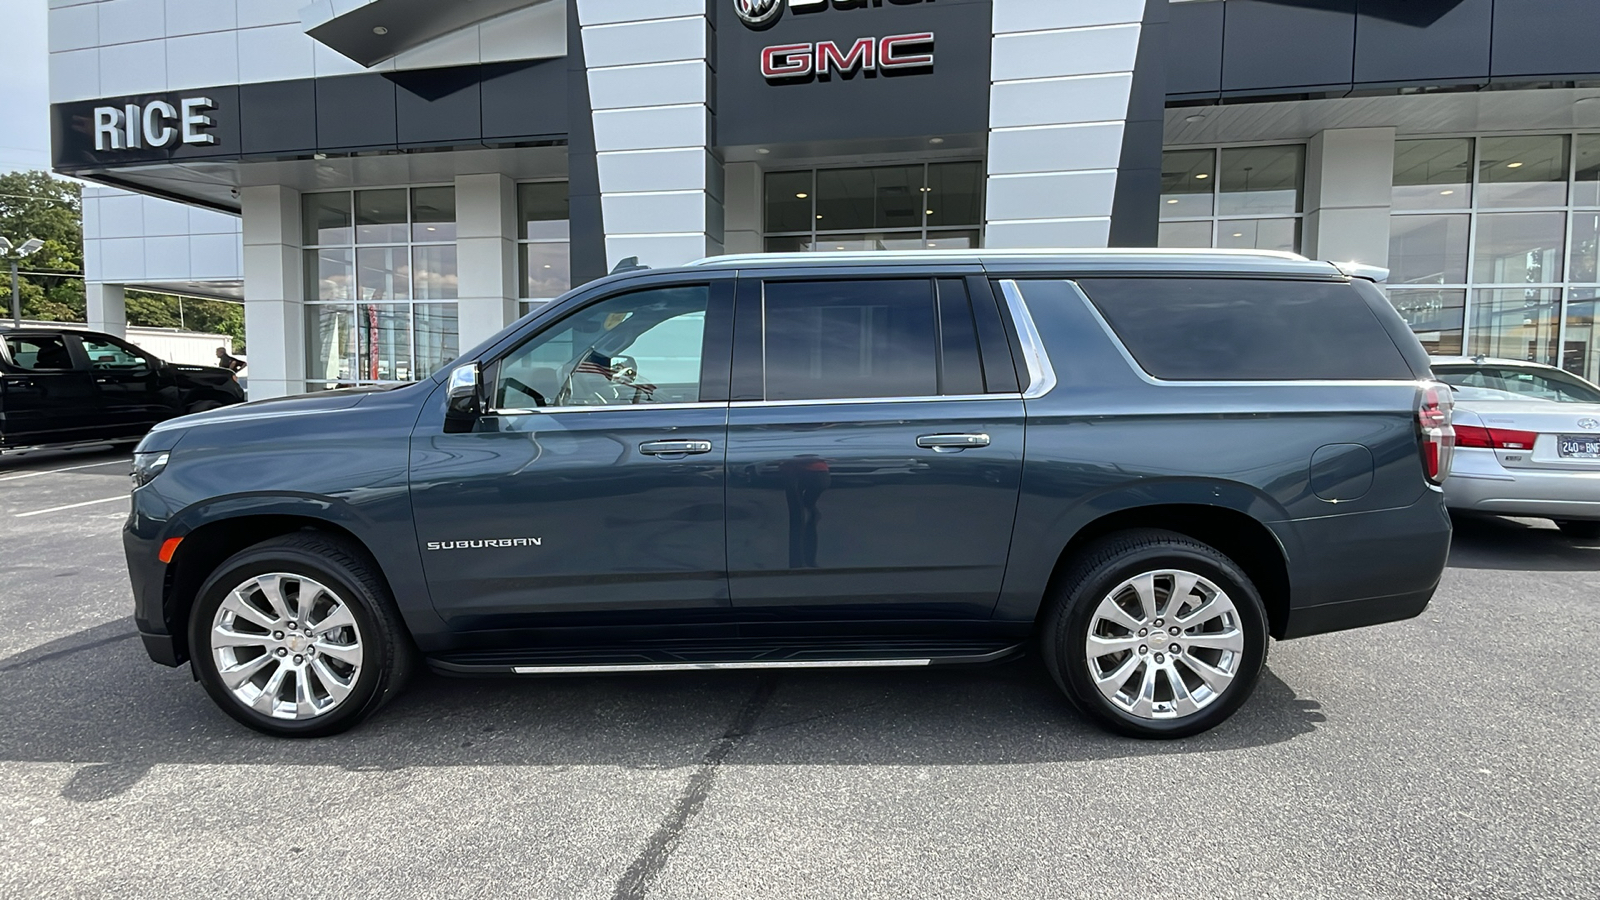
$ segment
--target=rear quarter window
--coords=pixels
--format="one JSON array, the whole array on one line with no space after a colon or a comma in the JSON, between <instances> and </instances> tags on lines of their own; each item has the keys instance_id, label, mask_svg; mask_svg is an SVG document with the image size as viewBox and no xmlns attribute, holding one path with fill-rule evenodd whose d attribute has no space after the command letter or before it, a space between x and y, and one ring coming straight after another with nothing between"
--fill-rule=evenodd
<instances>
[{"instance_id":1,"label":"rear quarter window","mask_svg":"<svg viewBox=\"0 0 1600 900\"><path fill-rule=\"evenodd\" d=\"M1356 288L1349 283L1247 279L1191 278L1109 278L1079 280L1079 284L1141 367L1153 377L1168 380L1408 380L1415 377L1400 350Z\"/></svg>"}]
</instances>

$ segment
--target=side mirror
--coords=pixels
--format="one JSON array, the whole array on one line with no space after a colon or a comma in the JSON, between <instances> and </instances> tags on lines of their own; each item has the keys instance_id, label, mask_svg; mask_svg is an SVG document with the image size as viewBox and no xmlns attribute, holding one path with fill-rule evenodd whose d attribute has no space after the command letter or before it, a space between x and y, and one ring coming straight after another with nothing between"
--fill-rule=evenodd
<instances>
[{"instance_id":1,"label":"side mirror","mask_svg":"<svg viewBox=\"0 0 1600 900\"><path fill-rule=\"evenodd\" d=\"M475 362L456 367L450 372L447 383L446 431L450 433L469 431L482 410L480 387L480 370Z\"/></svg>"}]
</instances>

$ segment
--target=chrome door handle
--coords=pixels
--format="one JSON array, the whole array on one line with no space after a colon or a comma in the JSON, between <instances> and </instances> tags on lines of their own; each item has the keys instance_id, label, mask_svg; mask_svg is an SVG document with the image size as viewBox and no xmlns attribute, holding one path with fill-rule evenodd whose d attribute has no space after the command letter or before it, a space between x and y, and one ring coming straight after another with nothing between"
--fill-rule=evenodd
<instances>
[{"instance_id":1,"label":"chrome door handle","mask_svg":"<svg viewBox=\"0 0 1600 900\"><path fill-rule=\"evenodd\" d=\"M712 449L712 442L703 440L661 440L641 444L639 448L640 452L647 455L662 456L676 456L709 453Z\"/></svg>"},{"instance_id":2,"label":"chrome door handle","mask_svg":"<svg viewBox=\"0 0 1600 900\"><path fill-rule=\"evenodd\" d=\"M936 434L919 436L916 440L917 446L927 449L932 449L936 452L954 452L970 448L987 447L990 443L990 438L988 434L978 433L974 434Z\"/></svg>"}]
</instances>

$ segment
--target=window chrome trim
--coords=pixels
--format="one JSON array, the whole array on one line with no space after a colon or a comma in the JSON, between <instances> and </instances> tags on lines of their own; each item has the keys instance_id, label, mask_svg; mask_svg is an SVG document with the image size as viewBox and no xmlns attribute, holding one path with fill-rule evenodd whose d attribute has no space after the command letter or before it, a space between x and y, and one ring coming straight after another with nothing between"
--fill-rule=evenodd
<instances>
[{"instance_id":1,"label":"window chrome trim","mask_svg":"<svg viewBox=\"0 0 1600 900\"><path fill-rule=\"evenodd\" d=\"M826 398L818 399L739 401L733 402L730 407L737 409L775 407L802 407L806 406L907 403L925 403L945 401L1016 400L1022 399L1024 395L1017 393L995 393L989 394L946 395L859 398Z\"/></svg>"},{"instance_id":2,"label":"window chrome trim","mask_svg":"<svg viewBox=\"0 0 1600 900\"><path fill-rule=\"evenodd\" d=\"M1057 385L1057 378L1036 326L1015 279L1005 279L999 283L1014 323L1022 348L1024 361L1029 374L1030 384L1022 392L1023 399L1039 399L1048 394Z\"/></svg>"},{"instance_id":3,"label":"window chrome trim","mask_svg":"<svg viewBox=\"0 0 1600 900\"><path fill-rule=\"evenodd\" d=\"M1058 279L1070 286L1131 370L1145 383L1161 387L1324 387L1332 386L1391 387L1404 386L1414 389L1426 379L1285 379L1237 380L1169 380L1156 378L1147 372L1137 361L1100 311L1076 282L1071 279Z\"/></svg>"},{"instance_id":4,"label":"window chrome trim","mask_svg":"<svg viewBox=\"0 0 1600 900\"><path fill-rule=\"evenodd\" d=\"M491 409L481 414L486 417L510 417L531 415L636 410L723 409L730 405L724 401L698 402L647 404L623 404L613 405Z\"/></svg>"}]
</instances>

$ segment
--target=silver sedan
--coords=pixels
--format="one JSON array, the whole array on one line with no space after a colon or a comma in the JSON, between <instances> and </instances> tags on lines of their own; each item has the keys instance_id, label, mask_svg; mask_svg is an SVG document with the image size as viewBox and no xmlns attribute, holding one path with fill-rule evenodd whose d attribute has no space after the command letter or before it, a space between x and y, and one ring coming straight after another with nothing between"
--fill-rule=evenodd
<instances>
[{"instance_id":1,"label":"silver sedan","mask_svg":"<svg viewBox=\"0 0 1600 900\"><path fill-rule=\"evenodd\" d=\"M1444 486L1447 505L1453 510L1552 519L1565 532L1584 539L1600 538L1600 386L1557 368L1525 361L1488 358L1433 358L1432 367L1436 377L1454 387L1456 445L1451 471Z\"/></svg>"}]
</instances>

